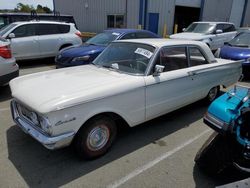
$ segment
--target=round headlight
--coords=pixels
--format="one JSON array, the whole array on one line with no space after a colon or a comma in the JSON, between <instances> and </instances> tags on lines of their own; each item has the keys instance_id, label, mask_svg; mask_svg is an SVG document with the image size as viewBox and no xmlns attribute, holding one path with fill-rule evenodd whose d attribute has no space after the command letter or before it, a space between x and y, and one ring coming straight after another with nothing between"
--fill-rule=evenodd
<instances>
[{"instance_id":1,"label":"round headlight","mask_svg":"<svg viewBox=\"0 0 250 188\"><path fill-rule=\"evenodd\" d=\"M50 135L52 134L52 130L51 125L48 119L44 117L41 117L39 118L41 127L44 131Z\"/></svg>"},{"instance_id":2,"label":"round headlight","mask_svg":"<svg viewBox=\"0 0 250 188\"><path fill-rule=\"evenodd\" d=\"M40 124L39 123L38 117L36 113L35 112L31 112L30 117L32 122L36 125Z\"/></svg>"}]
</instances>

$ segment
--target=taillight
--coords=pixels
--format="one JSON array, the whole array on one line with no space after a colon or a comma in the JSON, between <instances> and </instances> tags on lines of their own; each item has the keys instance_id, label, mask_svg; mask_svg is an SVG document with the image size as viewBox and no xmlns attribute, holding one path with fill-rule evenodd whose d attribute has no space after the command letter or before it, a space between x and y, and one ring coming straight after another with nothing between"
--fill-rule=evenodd
<instances>
[{"instance_id":1,"label":"taillight","mask_svg":"<svg viewBox=\"0 0 250 188\"><path fill-rule=\"evenodd\" d=\"M0 56L6 59L7 59L12 57L10 46L0 46Z\"/></svg>"},{"instance_id":2,"label":"taillight","mask_svg":"<svg viewBox=\"0 0 250 188\"><path fill-rule=\"evenodd\" d=\"M78 37L82 38L82 35L80 31L78 31L75 33Z\"/></svg>"}]
</instances>

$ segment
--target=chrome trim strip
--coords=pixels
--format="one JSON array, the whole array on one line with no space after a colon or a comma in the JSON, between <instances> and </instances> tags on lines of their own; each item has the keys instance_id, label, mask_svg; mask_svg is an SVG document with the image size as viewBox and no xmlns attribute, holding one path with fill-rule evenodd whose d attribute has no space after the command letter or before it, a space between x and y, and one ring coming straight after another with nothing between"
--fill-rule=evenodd
<instances>
[{"instance_id":1,"label":"chrome trim strip","mask_svg":"<svg viewBox=\"0 0 250 188\"><path fill-rule=\"evenodd\" d=\"M212 118L210 120L209 118L211 117L205 116L204 119L219 129L223 129L223 125L219 126L221 125L217 125L222 123L217 120ZM216 124L217 123L219 124Z\"/></svg>"},{"instance_id":2,"label":"chrome trim strip","mask_svg":"<svg viewBox=\"0 0 250 188\"><path fill-rule=\"evenodd\" d=\"M14 121L23 131L31 136L47 148L52 150L70 145L71 141L73 140L75 133L76 132L69 132L61 135L55 136L50 137L50 136L44 134L36 129L34 128L36 127L32 126L30 122L26 121L20 117L17 110L15 105L16 105L14 100L12 100L11 103L11 108L12 116Z\"/></svg>"}]
</instances>

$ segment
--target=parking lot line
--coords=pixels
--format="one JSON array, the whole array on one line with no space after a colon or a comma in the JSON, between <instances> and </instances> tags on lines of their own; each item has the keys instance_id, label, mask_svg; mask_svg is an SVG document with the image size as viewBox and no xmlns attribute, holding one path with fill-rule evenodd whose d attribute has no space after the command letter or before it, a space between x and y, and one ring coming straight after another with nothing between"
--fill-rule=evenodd
<instances>
[{"instance_id":1,"label":"parking lot line","mask_svg":"<svg viewBox=\"0 0 250 188\"><path fill-rule=\"evenodd\" d=\"M0 108L0 112L9 111L11 109L9 108Z\"/></svg>"},{"instance_id":2,"label":"parking lot line","mask_svg":"<svg viewBox=\"0 0 250 188\"><path fill-rule=\"evenodd\" d=\"M107 188L116 188L120 186L136 176L151 168L160 162L168 158L180 150L187 146L191 144L195 141L202 137L204 135L211 131L211 129L208 129L206 130L195 137L186 141L172 150L167 152L163 154L159 157L151 161L150 161L146 164L140 167L139 167L133 171L122 178L118 180L107 186Z\"/></svg>"}]
</instances>

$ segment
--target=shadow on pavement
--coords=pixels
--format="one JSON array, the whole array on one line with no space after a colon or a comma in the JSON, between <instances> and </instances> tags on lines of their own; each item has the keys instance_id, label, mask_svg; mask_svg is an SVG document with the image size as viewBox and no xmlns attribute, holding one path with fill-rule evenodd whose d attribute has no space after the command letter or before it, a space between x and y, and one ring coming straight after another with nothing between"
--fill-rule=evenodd
<instances>
[{"instance_id":1,"label":"shadow on pavement","mask_svg":"<svg viewBox=\"0 0 250 188\"><path fill-rule=\"evenodd\" d=\"M193 171L193 175L195 183L197 188L202 187L206 188L218 186L228 184L233 182L238 181L245 179L249 177L249 175L242 173L238 170L232 167L227 168L221 173L219 177L211 177L202 172L202 170L195 164Z\"/></svg>"},{"instance_id":2,"label":"shadow on pavement","mask_svg":"<svg viewBox=\"0 0 250 188\"><path fill-rule=\"evenodd\" d=\"M133 128L125 129L126 131L118 134L118 138L109 152L104 156L95 160L89 161L84 161L79 159L71 147L55 151L50 151L46 149L29 136L24 134L17 126L13 126L7 130L8 157L30 188L31 187L56 187L64 185L93 171L113 161L139 149L151 143L157 144L156 141L179 130L189 126L194 122L202 118L208 106L200 102L198 102L186 107Z\"/></svg>"},{"instance_id":3,"label":"shadow on pavement","mask_svg":"<svg viewBox=\"0 0 250 188\"><path fill-rule=\"evenodd\" d=\"M37 67L52 65L55 65L55 61L54 58L43 58L45 59L32 60L18 61L17 63L21 69L27 69Z\"/></svg>"},{"instance_id":4,"label":"shadow on pavement","mask_svg":"<svg viewBox=\"0 0 250 188\"><path fill-rule=\"evenodd\" d=\"M0 85L0 102L3 102L12 98L11 96L11 92L9 86L7 85L8 86L3 86L1 87Z\"/></svg>"}]
</instances>

